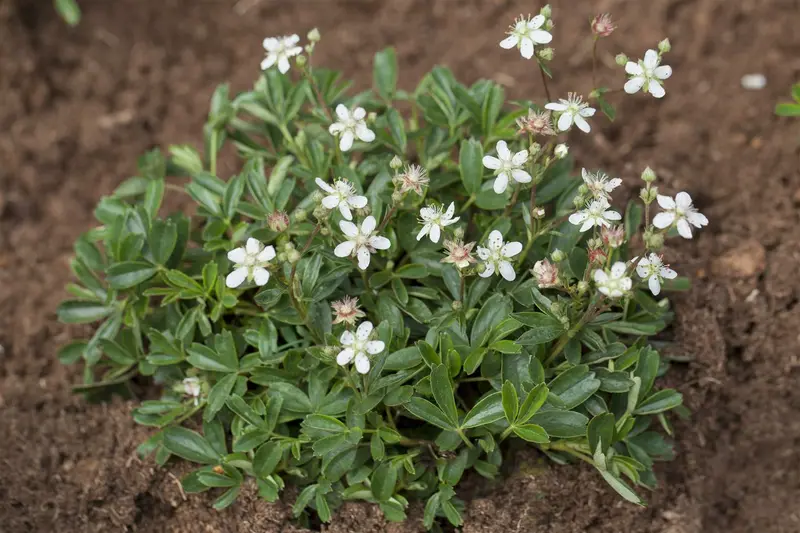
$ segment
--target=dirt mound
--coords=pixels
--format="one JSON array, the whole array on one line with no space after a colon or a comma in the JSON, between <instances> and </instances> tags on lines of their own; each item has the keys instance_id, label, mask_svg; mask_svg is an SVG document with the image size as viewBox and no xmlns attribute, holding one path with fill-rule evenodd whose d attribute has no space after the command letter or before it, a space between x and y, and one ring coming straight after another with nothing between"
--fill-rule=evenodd
<instances>
[{"instance_id":1,"label":"dirt mound","mask_svg":"<svg viewBox=\"0 0 800 533\"><path fill-rule=\"evenodd\" d=\"M133 172L137 155L155 145L189 142L199 146L201 127L212 89L225 80L237 91L250 86L260 61L262 37L319 27L324 37L316 61L342 69L365 87L370 81L373 52L390 44L396 47L406 88L436 63L447 65L466 81L492 76L514 97L543 97L536 71L497 44L513 16L539 7L512 0L306 0L302 1L80 0L85 15L80 27L70 30L56 18L50 0L0 1L0 92L0 329L0 529L10 532L161 531L301 531L289 521L289 504L266 504L248 490L231 509L217 513L206 496L183 497L177 479L188 465L177 463L163 470L135 458L134 448L149 433L129 419L130 403L88 404L70 394L70 385L80 380L80 369L64 368L55 359L56 347L80 330L56 324L54 311L69 277L70 242L90 225L96 200ZM670 354L678 361L667 379L685 394L694 419L677 424L679 459L658 469L661 486L644 509L622 503L589 468L555 468L529 452L518 453L507 477L492 484L467 482L462 493L469 498L465 531L725 533L800 531L800 417L800 348L798 207L800 195L797 141L800 122L772 117L773 103L784 96L800 69L796 5L785 0L718 0L590 1L555 0L556 93L589 90L591 45L567 39L584 33L594 9L616 13L621 28L606 42L602 61L610 66L617 51L637 57L667 34L675 47L667 57L675 72L662 102L641 96L623 98L615 124L596 124L591 135L570 138L584 166L602 168L632 184L645 164L658 171L664 191L688 190L712 223L704 233L668 253L676 269L695 278L693 290L677 299L676 345ZM372 506L347 504L325 532L421 531L419 507L406 524L387 524ZM766 90L754 92L740 88L741 75L762 71L769 80ZM609 84L621 86L622 72L603 73Z\"/></svg>"}]
</instances>

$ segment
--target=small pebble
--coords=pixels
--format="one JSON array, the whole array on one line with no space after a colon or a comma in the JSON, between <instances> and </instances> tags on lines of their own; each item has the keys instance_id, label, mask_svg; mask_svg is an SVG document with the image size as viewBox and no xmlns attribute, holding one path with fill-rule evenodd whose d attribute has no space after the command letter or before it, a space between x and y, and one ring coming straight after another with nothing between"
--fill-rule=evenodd
<instances>
[{"instance_id":1,"label":"small pebble","mask_svg":"<svg viewBox=\"0 0 800 533\"><path fill-rule=\"evenodd\" d=\"M741 78L741 85L744 89L751 90L761 90L766 86L767 82L766 78L763 74L757 73L752 74L747 74Z\"/></svg>"}]
</instances>

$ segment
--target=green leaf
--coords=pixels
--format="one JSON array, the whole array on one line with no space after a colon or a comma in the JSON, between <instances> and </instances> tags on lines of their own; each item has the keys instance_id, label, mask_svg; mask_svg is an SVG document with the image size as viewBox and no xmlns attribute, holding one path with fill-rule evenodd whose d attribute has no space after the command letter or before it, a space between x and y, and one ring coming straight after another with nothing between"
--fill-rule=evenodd
<instances>
[{"instance_id":1,"label":"green leaf","mask_svg":"<svg viewBox=\"0 0 800 533\"><path fill-rule=\"evenodd\" d=\"M642 505L642 501L634 491L623 481L607 471L598 469L598 470L607 483L619 494L626 500L637 505Z\"/></svg>"},{"instance_id":2,"label":"green leaf","mask_svg":"<svg viewBox=\"0 0 800 533\"><path fill-rule=\"evenodd\" d=\"M514 424L519 411L519 402L516 389L510 380L506 380L502 387L502 406L506 419L510 424Z\"/></svg>"},{"instance_id":3,"label":"green leaf","mask_svg":"<svg viewBox=\"0 0 800 533\"><path fill-rule=\"evenodd\" d=\"M323 461L323 473L326 479L332 482L336 482L349 471L352 465L355 460L357 451L354 447L350 449L345 450L336 455L328 461Z\"/></svg>"},{"instance_id":4,"label":"green leaf","mask_svg":"<svg viewBox=\"0 0 800 533\"><path fill-rule=\"evenodd\" d=\"M439 364L432 369L431 374L431 389L436 402L445 414L450 422L451 426L458 426L458 416L452 383L449 376L449 372L445 364Z\"/></svg>"},{"instance_id":5,"label":"green leaf","mask_svg":"<svg viewBox=\"0 0 800 533\"><path fill-rule=\"evenodd\" d=\"M158 264L165 265L169 259L176 245L178 236L177 227L173 221L169 220L165 221L157 220L153 222L148 242L154 261Z\"/></svg>"},{"instance_id":6,"label":"green leaf","mask_svg":"<svg viewBox=\"0 0 800 533\"><path fill-rule=\"evenodd\" d=\"M438 511L440 507L440 493L437 492L429 497L424 508L423 519L423 524L427 530L431 529L434 523Z\"/></svg>"},{"instance_id":7,"label":"green leaf","mask_svg":"<svg viewBox=\"0 0 800 533\"><path fill-rule=\"evenodd\" d=\"M588 365L579 365L564 372L550 382L548 386L551 393L556 394L564 403L566 408L570 409L581 404L599 389L601 383L589 369Z\"/></svg>"},{"instance_id":8,"label":"green leaf","mask_svg":"<svg viewBox=\"0 0 800 533\"><path fill-rule=\"evenodd\" d=\"M403 370L413 368L419 365L423 360L420 350L418 346L410 346L391 353L387 358L384 365L384 370L393 371Z\"/></svg>"},{"instance_id":9,"label":"green leaf","mask_svg":"<svg viewBox=\"0 0 800 533\"><path fill-rule=\"evenodd\" d=\"M133 287L149 279L157 272L157 268L150 264L145 262L135 261L129 261L112 265L106 270L108 285L115 289L125 289Z\"/></svg>"},{"instance_id":10,"label":"green leaf","mask_svg":"<svg viewBox=\"0 0 800 533\"><path fill-rule=\"evenodd\" d=\"M599 447L602 453L605 453L612 444L615 430L615 416L611 413L604 413L592 418L587 427L587 436L591 452L595 453Z\"/></svg>"},{"instance_id":11,"label":"green leaf","mask_svg":"<svg viewBox=\"0 0 800 533\"><path fill-rule=\"evenodd\" d=\"M299 494L292 508L292 512L295 517L299 517L311 501L313 498L318 486L317 484L306 486Z\"/></svg>"},{"instance_id":12,"label":"green leaf","mask_svg":"<svg viewBox=\"0 0 800 533\"><path fill-rule=\"evenodd\" d=\"M682 394L672 389L664 389L652 394L640 403L633 413L635 415L651 415L663 412L675 408L682 404Z\"/></svg>"},{"instance_id":13,"label":"green leaf","mask_svg":"<svg viewBox=\"0 0 800 533\"><path fill-rule=\"evenodd\" d=\"M546 443L550 441L548 433L541 426L534 424L525 424L520 426L515 426L513 431L518 436L527 441L537 443Z\"/></svg>"},{"instance_id":14,"label":"green leaf","mask_svg":"<svg viewBox=\"0 0 800 533\"><path fill-rule=\"evenodd\" d=\"M178 426L172 426L163 430L163 445L170 453L191 461L203 464L217 464L220 460L220 456L207 440L199 434L191 430Z\"/></svg>"},{"instance_id":15,"label":"green leaf","mask_svg":"<svg viewBox=\"0 0 800 533\"><path fill-rule=\"evenodd\" d=\"M438 407L425 399L418 397L413 397L404 406L408 411L417 417L440 428L448 430L455 431L456 429L455 425L451 424L444 412Z\"/></svg>"},{"instance_id":16,"label":"green leaf","mask_svg":"<svg viewBox=\"0 0 800 533\"><path fill-rule=\"evenodd\" d=\"M205 370L230 373L238 371L238 361L234 364L212 349L198 343L193 343L189 348L187 361L193 366L200 369Z\"/></svg>"},{"instance_id":17,"label":"green leaf","mask_svg":"<svg viewBox=\"0 0 800 533\"><path fill-rule=\"evenodd\" d=\"M556 339L565 332L563 324L557 319L543 313L533 312L516 313L512 316L517 320L523 324L523 334L518 338L516 342L525 346L532 346L546 343Z\"/></svg>"},{"instance_id":18,"label":"green leaf","mask_svg":"<svg viewBox=\"0 0 800 533\"><path fill-rule=\"evenodd\" d=\"M483 149L480 142L471 138L471 139L462 141L459 154L459 168L462 182L467 192L471 195L476 195L480 192L483 176L484 169L482 161L483 157Z\"/></svg>"},{"instance_id":19,"label":"green leaf","mask_svg":"<svg viewBox=\"0 0 800 533\"><path fill-rule=\"evenodd\" d=\"M235 214L243 193L245 185L245 175L241 174L232 178L227 182L223 196L223 211L224 215L228 220L232 219Z\"/></svg>"},{"instance_id":20,"label":"green leaf","mask_svg":"<svg viewBox=\"0 0 800 533\"><path fill-rule=\"evenodd\" d=\"M77 300L65 300L57 307L57 314L59 321L68 324L85 324L98 321L108 316L115 310L115 306L108 306L101 303Z\"/></svg>"},{"instance_id":21,"label":"green leaf","mask_svg":"<svg viewBox=\"0 0 800 533\"><path fill-rule=\"evenodd\" d=\"M261 416L247 404L241 396L237 395L231 395L226 401L228 408L240 417L246 422L254 426L260 427L264 425L264 422Z\"/></svg>"},{"instance_id":22,"label":"green leaf","mask_svg":"<svg viewBox=\"0 0 800 533\"><path fill-rule=\"evenodd\" d=\"M461 429L466 429L490 424L505 417L502 402L501 392L494 392L485 396L477 402L465 417L461 425Z\"/></svg>"},{"instance_id":23,"label":"green leaf","mask_svg":"<svg viewBox=\"0 0 800 533\"><path fill-rule=\"evenodd\" d=\"M239 494L241 489L240 485L231 488L221 495L212 505L213 508L218 511L226 508L230 506L235 501Z\"/></svg>"},{"instance_id":24,"label":"green leaf","mask_svg":"<svg viewBox=\"0 0 800 533\"><path fill-rule=\"evenodd\" d=\"M378 432L373 433L370 439L370 453L373 460L377 462L383 460L385 456L385 446Z\"/></svg>"},{"instance_id":25,"label":"green leaf","mask_svg":"<svg viewBox=\"0 0 800 533\"><path fill-rule=\"evenodd\" d=\"M470 345L474 348L481 346L488 340L491 330L510 314L512 308L511 299L501 294L495 294L488 298L478 313L473 323L470 335Z\"/></svg>"},{"instance_id":26,"label":"green leaf","mask_svg":"<svg viewBox=\"0 0 800 533\"><path fill-rule=\"evenodd\" d=\"M142 202L144 207L145 211L151 220L155 218L162 203L165 189L165 181L163 177L151 180L147 185L144 198Z\"/></svg>"},{"instance_id":27,"label":"green leaf","mask_svg":"<svg viewBox=\"0 0 800 533\"><path fill-rule=\"evenodd\" d=\"M517 423L524 424L533 416L537 413L540 408L544 405L549 393L548 387L544 383L540 383L532 389L531 389L521 406L517 418Z\"/></svg>"},{"instance_id":28,"label":"green leaf","mask_svg":"<svg viewBox=\"0 0 800 533\"><path fill-rule=\"evenodd\" d=\"M315 414L307 415L302 424L303 432L313 438L318 438L346 432L348 428L344 423L333 417L325 415Z\"/></svg>"},{"instance_id":29,"label":"green leaf","mask_svg":"<svg viewBox=\"0 0 800 533\"><path fill-rule=\"evenodd\" d=\"M396 88L398 76L398 70L396 54L394 48L387 48L375 54L374 60L373 77L374 87L383 100L388 101L393 99Z\"/></svg>"},{"instance_id":30,"label":"green leaf","mask_svg":"<svg viewBox=\"0 0 800 533\"><path fill-rule=\"evenodd\" d=\"M136 363L135 354L131 353L118 343L108 338L103 338L99 340L99 345L103 352L114 362L121 365L131 365Z\"/></svg>"},{"instance_id":31,"label":"green leaf","mask_svg":"<svg viewBox=\"0 0 800 533\"><path fill-rule=\"evenodd\" d=\"M781 116L791 117L800 116L800 104L794 103L778 103L775 108L775 114Z\"/></svg>"},{"instance_id":32,"label":"green leaf","mask_svg":"<svg viewBox=\"0 0 800 533\"><path fill-rule=\"evenodd\" d=\"M418 263L412 263L403 266L394 271L395 276L405 279L421 279L425 278L430 274L426 266Z\"/></svg>"},{"instance_id":33,"label":"green leaf","mask_svg":"<svg viewBox=\"0 0 800 533\"><path fill-rule=\"evenodd\" d=\"M424 341L421 340L416 342L416 347L419 353L428 366L432 368L442 363L441 357L434 349L431 345Z\"/></svg>"},{"instance_id":34,"label":"green leaf","mask_svg":"<svg viewBox=\"0 0 800 533\"><path fill-rule=\"evenodd\" d=\"M307 395L295 386L288 383L281 382L277 382L270 385L270 390L278 394L283 399L283 407L288 410L303 413L310 413L312 410L312 405Z\"/></svg>"},{"instance_id":35,"label":"green leaf","mask_svg":"<svg viewBox=\"0 0 800 533\"><path fill-rule=\"evenodd\" d=\"M581 437L585 434L587 425L589 420L585 415L572 411L566 411L558 409L553 409L545 411L541 411L535 414L531 419L532 423L539 425L552 437L567 438Z\"/></svg>"},{"instance_id":36,"label":"green leaf","mask_svg":"<svg viewBox=\"0 0 800 533\"><path fill-rule=\"evenodd\" d=\"M283 447L277 442L271 441L265 443L259 447L254 456L252 464L255 475L260 478L266 477L274 472L283 455Z\"/></svg>"},{"instance_id":37,"label":"green leaf","mask_svg":"<svg viewBox=\"0 0 800 533\"><path fill-rule=\"evenodd\" d=\"M397 479L397 468L390 462L386 462L376 468L371 478L371 487L373 495L378 501L383 502L387 501L393 496Z\"/></svg>"},{"instance_id":38,"label":"green leaf","mask_svg":"<svg viewBox=\"0 0 800 533\"><path fill-rule=\"evenodd\" d=\"M507 340L503 340L491 344L489 347L490 350L493 350L503 354L519 354L522 350L522 346L514 341Z\"/></svg>"},{"instance_id":39,"label":"green leaf","mask_svg":"<svg viewBox=\"0 0 800 533\"><path fill-rule=\"evenodd\" d=\"M204 420L211 420L219 411L223 406L230 395L234 385L238 376L235 372L225 376L214 385L209 392L206 406L203 414Z\"/></svg>"},{"instance_id":40,"label":"green leaf","mask_svg":"<svg viewBox=\"0 0 800 533\"><path fill-rule=\"evenodd\" d=\"M75 0L54 0L54 4L57 11L63 20L70 26L75 26L80 22L81 14L80 8Z\"/></svg>"},{"instance_id":41,"label":"green leaf","mask_svg":"<svg viewBox=\"0 0 800 533\"><path fill-rule=\"evenodd\" d=\"M386 112L386 118L392 139L399 153L404 154L406 150L407 140L403 119L400 113L395 108L389 108Z\"/></svg>"}]
</instances>

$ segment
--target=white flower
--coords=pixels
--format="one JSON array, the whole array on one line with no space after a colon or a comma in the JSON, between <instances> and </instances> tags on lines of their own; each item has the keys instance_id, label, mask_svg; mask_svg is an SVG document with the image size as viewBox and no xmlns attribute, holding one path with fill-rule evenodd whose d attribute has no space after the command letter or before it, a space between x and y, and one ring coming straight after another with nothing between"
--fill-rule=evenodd
<instances>
[{"instance_id":1,"label":"white flower","mask_svg":"<svg viewBox=\"0 0 800 533\"><path fill-rule=\"evenodd\" d=\"M261 286L265 285L269 281L270 273L266 268L268 264L276 255L273 245L264 247L261 242L253 238L248 238L245 247L239 247L228 252L227 256L230 261L234 263L235 270L228 274L226 278L226 285L230 288L236 288L246 281L254 281L256 285Z\"/></svg>"},{"instance_id":2,"label":"white flower","mask_svg":"<svg viewBox=\"0 0 800 533\"><path fill-rule=\"evenodd\" d=\"M345 366L355 359L355 366L357 371L362 374L368 373L370 369L370 361L367 354L375 355L382 352L385 348L385 342L378 340L368 340L373 329L373 324L368 321L364 321L357 328L355 335L349 331L343 332L340 339L344 349L337 355L336 363L341 366Z\"/></svg>"},{"instance_id":3,"label":"white flower","mask_svg":"<svg viewBox=\"0 0 800 533\"><path fill-rule=\"evenodd\" d=\"M443 228L452 224L458 221L461 217L453 217L455 209L453 201L444 213L443 206L428 206L420 209L420 222L424 225L417 236L417 241L421 240L424 236L429 234L431 241L435 243L439 242L441 232Z\"/></svg>"},{"instance_id":4,"label":"white flower","mask_svg":"<svg viewBox=\"0 0 800 533\"><path fill-rule=\"evenodd\" d=\"M636 272L643 280L647 280L649 288L653 295L659 295L661 288L661 282L665 279L673 279L677 277L677 273L668 266L663 264L662 258L652 252L648 257L642 258L638 263L636 267Z\"/></svg>"},{"instance_id":5,"label":"white flower","mask_svg":"<svg viewBox=\"0 0 800 533\"><path fill-rule=\"evenodd\" d=\"M186 396L193 398L194 405L198 405L201 392L201 384L200 380L196 377L188 377L183 380L182 384L183 392Z\"/></svg>"},{"instance_id":6,"label":"white flower","mask_svg":"<svg viewBox=\"0 0 800 533\"><path fill-rule=\"evenodd\" d=\"M665 90L660 82L670 77L672 73L671 67L666 65L659 66L660 60L659 53L652 49L648 49L645 54L644 59L636 63L628 61L625 66L626 73L631 76L624 86L625 93L634 94L640 90L649 91L655 98L662 98L665 94Z\"/></svg>"},{"instance_id":7,"label":"white flower","mask_svg":"<svg viewBox=\"0 0 800 533\"><path fill-rule=\"evenodd\" d=\"M357 258L359 269L364 270L369 266L370 262L371 254L378 250L384 250L390 248L390 243L389 239L375 235L376 221L373 216L367 216L359 229L354 223L347 221L340 221L339 225L341 230L349 239L336 246L333 253L338 257L343 257L352 256Z\"/></svg>"},{"instance_id":8,"label":"white flower","mask_svg":"<svg viewBox=\"0 0 800 533\"><path fill-rule=\"evenodd\" d=\"M363 208L367 205L367 198L364 196L357 195L354 187L350 182L345 179L339 179L334 182L333 186L329 185L319 178L316 178L315 183L329 195L322 199L322 205L326 208L332 210L338 207L343 217L348 220L352 220L352 215L349 207L358 209Z\"/></svg>"},{"instance_id":9,"label":"white flower","mask_svg":"<svg viewBox=\"0 0 800 533\"><path fill-rule=\"evenodd\" d=\"M691 225L700 228L708 224L708 219L693 206L691 198L689 194L685 192L679 192L674 199L668 196L658 195L657 198L658 204L665 210L656 215L653 220L653 225L661 230L676 225L679 234L686 239L692 239L692 232Z\"/></svg>"},{"instance_id":10,"label":"white flower","mask_svg":"<svg viewBox=\"0 0 800 533\"><path fill-rule=\"evenodd\" d=\"M506 190L510 177L519 183L527 183L532 181L532 176L521 167L528 161L528 150L522 150L512 155L507 146L506 142L501 140L497 142L496 147L498 158L488 155L483 157L483 165L487 168L495 171L496 177L493 188L496 193L501 194Z\"/></svg>"},{"instance_id":11,"label":"white flower","mask_svg":"<svg viewBox=\"0 0 800 533\"><path fill-rule=\"evenodd\" d=\"M612 221L617 221L622 218L620 214L612 210L609 210L610 205L605 198L600 198L592 201L585 209L572 214L569 218L569 222L575 225L582 224L579 231L584 232L596 226L601 227L610 226Z\"/></svg>"},{"instance_id":12,"label":"white flower","mask_svg":"<svg viewBox=\"0 0 800 533\"><path fill-rule=\"evenodd\" d=\"M562 159L568 155L569 148L567 144L562 143L555 146L554 151L555 158Z\"/></svg>"},{"instance_id":13,"label":"white flower","mask_svg":"<svg viewBox=\"0 0 800 533\"><path fill-rule=\"evenodd\" d=\"M263 46L266 52L266 57L261 64L261 69L265 70L271 67L277 63L278 69L281 73L285 74L290 68L289 58L299 55L302 51L302 48L296 45L299 41L299 36L295 34L294 35L281 37L271 37L264 39Z\"/></svg>"},{"instance_id":14,"label":"white flower","mask_svg":"<svg viewBox=\"0 0 800 533\"><path fill-rule=\"evenodd\" d=\"M632 279L625 276L627 266L625 262L616 262L612 267L610 272L598 269L593 272L593 277L599 291L603 294L612 298L617 298L622 296L632 288Z\"/></svg>"},{"instance_id":15,"label":"white flower","mask_svg":"<svg viewBox=\"0 0 800 533\"><path fill-rule=\"evenodd\" d=\"M581 96L574 93L569 93L567 99L559 99L559 102L546 104L544 108L561 113L557 122L557 126L560 131L565 131L569 130L573 123L582 131L586 133L590 132L590 127L588 123L585 119L594 115L596 110L583 101Z\"/></svg>"},{"instance_id":16,"label":"white flower","mask_svg":"<svg viewBox=\"0 0 800 533\"><path fill-rule=\"evenodd\" d=\"M500 42L500 46L505 49L510 49L515 47L519 48L523 58L530 59L533 57L535 44L546 44L552 42L552 34L540 28L546 23L546 17L540 14L528 19L521 16L516 19L514 25L510 26L507 37Z\"/></svg>"},{"instance_id":17,"label":"white flower","mask_svg":"<svg viewBox=\"0 0 800 533\"><path fill-rule=\"evenodd\" d=\"M479 275L484 278L492 275L498 270L503 278L509 281L513 281L516 276L513 266L509 260L520 253L523 245L519 242L509 242L504 245L502 234L497 230L493 230L488 237L488 248L477 247L477 255L484 261L485 269Z\"/></svg>"},{"instance_id":18,"label":"white flower","mask_svg":"<svg viewBox=\"0 0 800 533\"><path fill-rule=\"evenodd\" d=\"M582 172L583 180L594 198L610 198L610 193L622 183L622 179L618 178L610 179L605 173L599 172L593 173L584 168L583 167Z\"/></svg>"},{"instance_id":19,"label":"white flower","mask_svg":"<svg viewBox=\"0 0 800 533\"><path fill-rule=\"evenodd\" d=\"M365 120L366 112L363 107L356 107L352 112L342 104L338 104L335 111L338 121L330 125L329 132L332 135L339 135L339 146L341 150L345 152L350 150L355 137L366 143L369 143L375 140L375 133L367 127Z\"/></svg>"}]
</instances>

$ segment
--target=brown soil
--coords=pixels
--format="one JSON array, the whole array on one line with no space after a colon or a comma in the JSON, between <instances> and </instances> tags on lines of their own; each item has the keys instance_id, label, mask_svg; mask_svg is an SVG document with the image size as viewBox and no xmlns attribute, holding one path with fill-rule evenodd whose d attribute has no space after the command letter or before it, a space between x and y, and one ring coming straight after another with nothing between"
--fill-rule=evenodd
<instances>
[{"instance_id":1,"label":"brown soil","mask_svg":"<svg viewBox=\"0 0 800 533\"><path fill-rule=\"evenodd\" d=\"M369 83L372 53L383 46L396 45L406 87L436 63L446 64L467 82L483 75L504 83L513 97L543 97L537 74L517 56L496 46L507 24L518 12L539 8L527 1L497 0L215 0L80 0L85 16L78 29L69 30L54 16L51 0L0 0L0 162L0 410L0 531L50 531L294 531L287 504L268 505L247 492L229 511L214 512L205 496L182 497L177 481L186 464L160 469L135 457L134 448L148 433L129 419L129 404L91 405L70 393L70 385L80 380L80 370L62 367L54 357L57 346L80 331L56 324L53 310L62 297L73 238L92 225L92 209L99 196L135 170L135 158L150 146L198 141L209 96L217 82L229 80L235 90L248 87L256 74L263 36L321 28L320 62L342 69L364 86ZM676 300L678 354L691 356L691 363L676 366L667 379L683 391L694 413L692 421L677 424L679 459L658 469L661 486L642 510L619 501L588 468L548 466L530 453L519 454L510 476L494 484L468 487L467 531L726 533L800 531L800 353L797 263L800 259L798 145L799 121L774 118L771 110L800 72L800 38L796 0L599 0L595 2L564 0L555 3L558 94L590 86L590 52L586 43L568 42L568 36L582 34L593 11L612 11L620 20L620 30L604 43L609 66L618 50L636 56L668 34L675 46L668 59L675 72L662 102L642 96L622 99L618 122L570 139L585 166L601 166L631 183L647 163L663 178L663 190L688 189L713 223L695 239L668 251L675 267L695 278L694 289ZM375 508L348 504L324 531L420 531L419 507L405 525L386 525ZM738 79L749 72L765 72L770 82L764 91L744 91Z\"/></svg>"}]
</instances>

